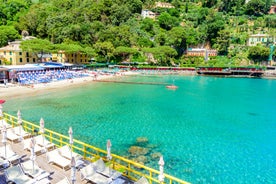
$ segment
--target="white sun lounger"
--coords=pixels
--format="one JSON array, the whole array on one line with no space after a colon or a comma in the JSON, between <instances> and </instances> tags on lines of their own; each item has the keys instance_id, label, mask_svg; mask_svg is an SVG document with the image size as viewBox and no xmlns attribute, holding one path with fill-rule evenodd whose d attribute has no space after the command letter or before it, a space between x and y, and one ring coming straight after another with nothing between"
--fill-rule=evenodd
<instances>
[{"instance_id":1,"label":"white sun lounger","mask_svg":"<svg viewBox=\"0 0 276 184\"><path fill-rule=\"evenodd\" d=\"M25 131L22 126L17 126L13 128L15 134L19 136L22 136L22 138L26 138L31 136L31 134Z\"/></svg>"},{"instance_id":2,"label":"white sun lounger","mask_svg":"<svg viewBox=\"0 0 276 184\"><path fill-rule=\"evenodd\" d=\"M94 170L94 165L92 164L90 164L84 167L85 168L80 169L81 177L82 180L86 180L90 181L94 183L101 184L107 184L112 182L112 179L104 176L101 174L97 173L95 169Z\"/></svg>"},{"instance_id":3,"label":"white sun lounger","mask_svg":"<svg viewBox=\"0 0 276 184\"><path fill-rule=\"evenodd\" d=\"M71 164L71 161L63 157L59 154L58 149L56 149L46 153L47 162L53 164L54 164L63 168L64 172L66 170L64 169L70 168Z\"/></svg>"},{"instance_id":4,"label":"white sun lounger","mask_svg":"<svg viewBox=\"0 0 276 184\"><path fill-rule=\"evenodd\" d=\"M17 141L17 142L21 140L20 139L21 137L16 134L13 129L7 129L7 133L6 131L7 135L7 139L11 141L13 143Z\"/></svg>"},{"instance_id":5,"label":"white sun lounger","mask_svg":"<svg viewBox=\"0 0 276 184\"><path fill-rule=\"evenodd\" d=\"M22 156L20 156L13 151L10 145L6 145L6 149L5 151L5 146L0 147L0 157L1 157L7 160L11 163L13 164L14 163L18 161L20 161L21 157Z\"/></svg>"},{"instance_id":6,"label":"white sun lounger","mask_svg":"<svg viewBox=\"0 0 276 184\"><path fill-rule=\"evenodd\" d=\"M65 177L65 178L56 183L57 184L71 184L67 177Z\"/></svg>"},{"instance_id":7,"label":"white sun lounger","mask_svg":"<svg viewBox=\"0 0 276 184\"><path fill-rule=\"evenodd\" d=\"M13 127L11 125L7 123L5 119L1 119L3 120L0 120L0 129L2 130L4 126L5 125L7 129Z\"/></svg>"},{"instance_id":8,"label":"white sun lounger","mask_svg":"<svg viewBox=\"0 0 276 184\"><path fill-rule=\"evenodd\" d=\"M55 148L55 144L54 144L47 140L44 136L40 135L39 135L35 137L36 144L37 144L42 147L44 147L48 150Z\"/></svg>"},{"instance_id":9,"label":"white sun lounger","mask_svg":"<svg viewBox=\"0 0 276 184\"><path fill-rule=\"evenodd\" d=\"M63 146L59 148L58 148L60 155L66 158L71 160L71 150L69 146L67 145L65 145ZM77 153L73 152L72 151L72 155L75 159L76 160L80 159L83 157Z\"/></svg>"},{"instance_id":10,"label":"white sun lounger","mask_svg":"<svg viewBox=\"0 0 276 184\"><path fill-rule=\"evenodd\" d=\"M10 167L5 170L5 175L8 181L12 181L17 184L33 184L37 181L33 179L24 174L22 170L19 165L15 165L15 166Z\"/></svg>"},{"instance_id":11,"label":"white sun lounger","mask_svg":"<svg viewBox=\"0 0 276 184\"><path fill-rule=\"evenodd\" d=\"M33 164L32 160L27 160L29 161L22 162L21 165L23 172L28 175L37 180L41 180L45 178L48 178L50 175L50 173L45 171L46 170L41 169L36 163L35 161L33 166Z\"/></svg>"},{"instance_id":12,"label":"white sun lounger","mask_svg":"<svg viewBox=\"0 0 276 184\"><path fill-rule=\"evenodd\" d=\"M140 179L133 183L136 184L149 184L148 180L144 177L141 177Z\"/></svg>"},{"instance_id":13,"label":"white sun lounger","mask_svg":"<svg viewBox=\"0 0 276 184\"><path fill-rule=\"evenodd\" d=\"M122 174L119 172L109 167L107 167L102 159L102 158L99 159L95 162L91 164L94 166L94 167L96 171L97 172L108 177L113 179L113 180L121 176Z\"/></svg>"},{"instance_id":14,"label":"white sun lounger","mask_svg":"<svg viewBox=\"0 0 276 184\"><path fill-rule=\"evenodd\" d=\"M23 142L24 147L23 145L24 150L27 149L25 150L31 151L30 142L31 142L31 138L27 139L24 139ZM43 153L44 151L44 147L41 146L37 144L35 144L34 149L34 151L36 155L40 153Z\"/></svg>"}]
</instances>

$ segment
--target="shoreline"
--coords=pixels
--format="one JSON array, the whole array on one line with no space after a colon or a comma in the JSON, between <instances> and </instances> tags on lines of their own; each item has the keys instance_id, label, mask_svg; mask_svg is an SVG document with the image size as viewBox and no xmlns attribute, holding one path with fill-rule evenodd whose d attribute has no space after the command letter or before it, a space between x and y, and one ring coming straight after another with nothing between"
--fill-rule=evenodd
<instances>
[{"instance_id":1,"label":"shoreline","mask_svg":"<svg viewBox=\"0 0 276 184\"><path fill-rule=\"evenodd\" d=\"M0 99L8 100L9 99L13 98L17 98L29 96L34 96L38 94L41 94L54 91L62 90L67 88L84 86L88 84L94 83L98 81L103 80L133 75L139 75L143 76L154 75L177 75L192 76L196 76L196 74L195 73L187 72L180 72L162 73L156 72L158 73L144 73L138 72L129 71L125 72L121 72L120 75L98 75L96 80L94 79L96 78L91 75L87 77L77 78L76 78L68 80L54 81L55 82L46 83L42 83L31 85L26 86L15 84L8 83L7 87L3 84L0 85ZM275 80L276 76L274 75L264 75L261 79L271 80Z\"/></svg>"},{"instance_id":2,"label":"shoreline","mask_svg":"<svg viewBox=\"0 0 276 184\"><path fill-rule=\"evenodd\" d=\"M4 84L0 85L0 99L8 100L12 98L17 98L29 96L34 96L38 94L41 94L50 92L54 91L63 90L67 88L84 86L88 84L90 84L96 82L95 78L92 76L87 76L89 77L76 78L68 80L54 81L55 82L45 83L41 83L32 85L22 86L24 85L13 84L9 83L6 87ZM97 81L113 78L125 76L130 75L138 75L137 73L131 72L125 72L121 74L123 75L101 75L97 76Z\"/></svg>"}]
</instances>

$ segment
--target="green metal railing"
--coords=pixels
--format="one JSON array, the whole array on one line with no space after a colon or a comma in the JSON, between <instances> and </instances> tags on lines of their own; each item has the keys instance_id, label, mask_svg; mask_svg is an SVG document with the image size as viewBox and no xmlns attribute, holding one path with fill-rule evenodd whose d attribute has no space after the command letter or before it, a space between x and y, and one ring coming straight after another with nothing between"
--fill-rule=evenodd
<instances>
[{"instance_id":1,"label":"green metal railing","mask_svg":"<svg viewBox=\"0 0 276 184\"><path fill-rule=\"evenodd\" d=\"M88 144L78 140L74 139L74 143L72 147L73 150L83 156L83 158L87 160L92 162L102 157L105 162L111 167L116 170L120 172L125 176L132 180L136 181L138 179L143 176L143 177L147 178L150 184L156 183L160 183L158 180L159 171L125 158L112 153L112 160L108 162L106 158L107 153L106 151ZM61 147L65 145L69 145L69 137L53 131L46 128L44 135L50 142L54 143L57 147ZM24 130L30 133L34 134L38 134L39 126L33 123L29 122L25 120L22 120L22 125ZM188 182L182 180L164 173L165 178L163 183L174 184L188 184ZM18 118L7 113L3 113L3 117L7 122L13 126L18 126Z\"/></svg>"}]
</instances>

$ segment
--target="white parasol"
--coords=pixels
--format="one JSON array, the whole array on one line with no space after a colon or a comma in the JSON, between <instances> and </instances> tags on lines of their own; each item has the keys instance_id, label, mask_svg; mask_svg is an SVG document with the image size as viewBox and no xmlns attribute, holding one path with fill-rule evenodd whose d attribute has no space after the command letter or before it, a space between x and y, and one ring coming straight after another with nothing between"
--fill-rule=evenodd
<instances>
[{"instance_id":1,"label":"white parasol","mask_svg":"<svg viewBox=\"0 0 276 184\"><path fill-rule=\"evenodd\" d=\"M161 183L164 182L164 163L165 165L163 158L163 156L161 156L159 162L158 161L160 173L159 174L158 179Z\"/></svg>"},{"instance_id":2,"label":"white parasol","mask_svg":"<svg viewBox=\"0 0 276 184\"><path fill-rule=\"evenodd\" d=\"M107 143L107 159L110 160L112 159L111 152L111 147L112 145L110 140L108 138Z\"/></svg>"},{"instance_id":3,"label":"white parasol","mask_svg":"<svg viewBox=\"0 0 276 184\"><path fill-rule=\"evenodd\" d=\"M69 127L69 131L68 132L69 136L69 140L71 151L71 159L72 157L72 153L73 139L73 132L72 127Z\"/></svg>"},{"instance_id":4,"label":"white parasol","mask_svg":"<svg viewBox=\"0 0 276 184\"><path fill-rule=\"evenodd\" d=\"M76 180L76 166L75 168L76 164L75 159L73 156L71 159L71 178L72 184L74 184Z\"/></svg>"},{"instance_id":5,"label":"white parasol","mask_svg":"<svg viewBox=\"0 0 276 184\"><path fill-rule=\"evenodd\" d=\"M42 136L42 143L44 147L44 150L42 151L46 152L46 147L44 141L45 137L44 139L44 131L45 133L44 126L44 121L42 117L40 120L40 132Z\"/></svg>"},{"instance_id":6,"label":"white parasol","mask_svg":"<svg viewBox=\"0 0 276 184\"><path fill-rule=\"evenodd\" d=\"M21 127L19 127L20 141L24 140L23 139L22 132L23 127L22 126L22 122L21 113L19 109L17 113L18 119L18 125Z\"/></svg>"},{"instance_id":7,"label":"white parasol","mask_svg":"<svg viewBox=\"0 0 276 184\"><path fill-rule=\"evenodd\" d=\"M30 159L32 161L33 167L33 174L34 172L34 164L36 157L34 149L35 149L35 141L34 137L32 137L30 143L31 152Z\"/></svg>"},{"instance_id":8,"label":"white parasol","mask_svg":"<svg viewBox=\"0 0 276 184\"><path fill-rule=\"evenodd\" d=\"M7 140L7 130L5 125L4 124L2 131L2 143L4 144L5 148L5 159L7 156L6 146Z\"/></svg>"}]
</instances>

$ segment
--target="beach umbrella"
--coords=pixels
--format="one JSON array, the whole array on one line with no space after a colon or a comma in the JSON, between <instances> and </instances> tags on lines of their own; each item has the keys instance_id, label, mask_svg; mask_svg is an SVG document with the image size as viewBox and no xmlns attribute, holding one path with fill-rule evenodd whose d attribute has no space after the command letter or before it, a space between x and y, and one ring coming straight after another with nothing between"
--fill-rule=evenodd
<instances>
[{"instance_id":1,"label":"beach umbrella","mask_svg":"<svg viewBox=\"0 0 276 184\"><path fill-rule=\"evenodd\" d=\"M30 146L31 150L29 151L31 151L30 160L32 161L33 169L33 174L34 172L34 164L36 157L34 149L35 149L35 143L36 145L34 137L32 137L30 142Z\"/></svg>"},{"instance_id":2,"label":"beach umbrella","mask_svg":"<svg viewBox=\"0 0 276 184\"><path fill-rule=\"evenodd\" d=\"M112 145L110 140L107 140L107 159L110 160L112 159L111 152L111 147Z\"/></svg>"},{"instance_id":3,"label":"beach umbrella","mask_svg":"<svg viewBox=\"0 0 276 184\"><path fill-rule=\"evenodd\" d=\"M71 159L71 178L72 184L74 184L76 180L76 166L75 168L76 164L75 159L73 156Z\"/></svg>"},{"instance_id":4,"label":"beach umbrella","mask_svg":"<svg viewBox=\"0 0 276 184\"><path fill-rule=\"evenodd\" d=\"M1 99L0 100L0 104L6 103L5 102L5 100Z\"/></svg>"},{"instance_id":5,"label":"beach umbrella","mask_svg":"<svg viewBox=\"0 0 276 184\"><path fill-rule=\"evenodd\" d=\"M46 147L44 141L45 137L44 139L44 131L45 133L44 126L44 121L42 117L40 120L40 132L42 136L42 143L44 147L44 152L46 152Z\"/></svg>"},{"instance_id":6,"label":"beach umbrella","mask_svg":"<svg viewBox=\"0 0 276 184\"><path fill-rule=\"evenodd\" d=\"M22 122L21 113L19 109L17 113L18 119L18 123L20 127L19 127L20 141L24 140L23 139L22 132L23 127L22 126Z\"/></svg>"},{"instance_id":7,"label":"beach umbrella","mask_svg":"<svg viewBox=\"0 0 276 184\"><path fill-rule=\"evenodd\" d=\"M159 166L159 170L160 172L158 178L158 179L160 182L160 183L164 182L164 163L165 165L163 158L163 156L161 156L159 162L158 161Z\"/></svg>"},{"instance_id":8,"label":"beach umbrella","mask_svg":"<svg viewBox=\"0 0 276 184\"><path fill-rule=\"evenodd\" d=\"M69 127L69 131L68 132L69 136L69 140L71 151L71 159L72 157L72 153L73 139L73 132L72 127Z\"/></svg>"},{"instance_id":9,"label":"beach umbrella","mask_svg":"<svg viewBox=\"0 0 276 184\"><path fill-rule=\"evenodd\" d=\"M7 136L7 130L5 125L4 124L2 131L2 143L4 144L5 150L5 159L7 156L7 152L6 154L7 151L6 150Z\"/></svg>"}]
</instances>

